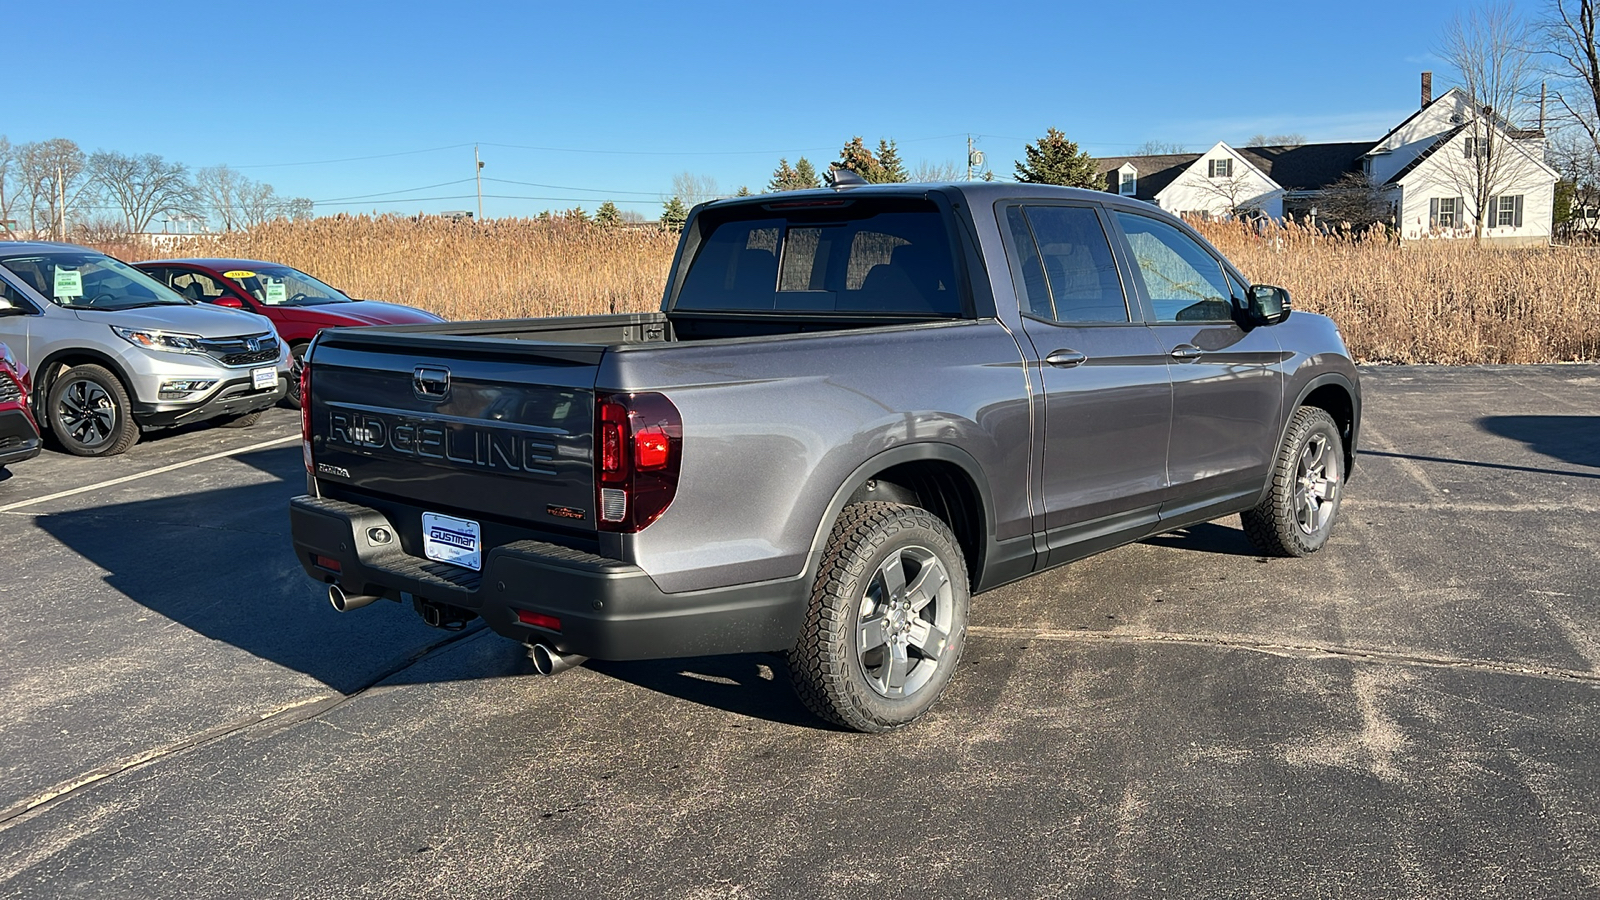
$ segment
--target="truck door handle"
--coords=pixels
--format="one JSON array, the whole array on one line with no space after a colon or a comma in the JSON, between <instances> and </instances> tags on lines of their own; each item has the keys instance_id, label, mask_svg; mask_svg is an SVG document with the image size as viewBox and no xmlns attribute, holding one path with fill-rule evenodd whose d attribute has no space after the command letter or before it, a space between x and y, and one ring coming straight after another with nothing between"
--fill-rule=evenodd
<instances>
[{"instance_id":1,"label":"truck door handle","mask_svg":"<svg viewBox=\"0 0 1600 900\"><path fill-rule=\"evenodd\" d=\"M1055 367L1068 368L1075 367L1087 361L1088 358L1086 354L1068 349L1061 349L1051 353L1045 358L1045 362Z\"/></svg>"},{"instance_id":2,"label":"truck door handle","mask_svg":"<svg viewBox=\"0 0 1600 900\"><path fill-rule=\"evenodd\" d=\"M1204 355L1204 351L1197 347L1191 344L1181 344L1173 349L1170 353L1170 356L1175 359L1186 362L1192 361L1200 358Z\"/></svg>"}]
</instances>

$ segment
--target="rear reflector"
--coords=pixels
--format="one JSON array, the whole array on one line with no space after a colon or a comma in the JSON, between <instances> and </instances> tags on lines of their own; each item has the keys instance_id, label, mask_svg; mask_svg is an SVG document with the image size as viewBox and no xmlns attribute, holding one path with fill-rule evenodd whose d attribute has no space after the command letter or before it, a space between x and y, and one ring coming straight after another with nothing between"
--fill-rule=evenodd
<instances>
[{"instance_id":1,"label":"rear reflector","mask_svg":"<svg viewBox=\"0 0 1600 900\"><path fill-rule=\"evenodd\" d=\"M319 555L313 556L313 563L318 567L339 574L342 570L341 564L338 560Z\"/></svg>"},{"instance_id":2,"label":"rear reflector","mask_svg":"<svg viewBox=\"0 0 1600 900\"><path fill-rule=\"evenodd\" d=\"M523 624L555 632L561 632L561 624L559 618L527 610L517 610L518 620Z\"/></svg>"}]
</instances>

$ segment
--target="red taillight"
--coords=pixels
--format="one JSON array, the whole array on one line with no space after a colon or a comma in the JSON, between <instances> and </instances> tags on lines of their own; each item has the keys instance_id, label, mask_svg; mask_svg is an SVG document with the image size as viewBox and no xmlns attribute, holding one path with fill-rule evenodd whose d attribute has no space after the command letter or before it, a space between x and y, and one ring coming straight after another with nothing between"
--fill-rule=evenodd
<instances>
[{"instance_id":1,"label":"red taillight","mask_svg":"<svg viewBox=\"0 0 1600 900\"><path fill-rule=\"evenodd\" d=\"M682 446L682 422L678 409L663 395L653 393L597 395L597 433L596 476L597 524L601 530L629 533L637 532L656 520L669 506L675 495L680 470Z\"/></svg>"},{"instance_id":2,"label":"red taillight","mask_svg":"<svg viewBox=\"0 0 1600 900\"><path fill-rule=\"evenodd\" d=\"M311 365L309 361L304 361L302 366L299 378L299 382L301 409L303 450L303 461L308 474L314 474L312 454L311 412Z\"/></svg>"},{"instance_id":3,"label":"red taillight","mask_svg":"<svg viewBox=\"0 0 1600 900\"><path fill-rule=\"evenodd\" d=\"M520 623L556 632L561 632L561 623L559 618L527 610L517 610L517 615Z\"/></svg>"},{"instance_id":4,"label":"red taillight","mask_svg":"<svg viewBox=\"0 0 1600 900\"><path fill-rule=\"evenodd\" d=\"M316 566L337 574L342 572L342 568L341 564L338 560L320 555L313 555L313 562Z\"/></svg>"},{"instance_id":5,"label":"red taillight","mask_svg":"<svg viewBox=\"0 0 1600 900\"><path fill-rule=\"evenodd\" d=\"M660 426L647 426L635 434L635 465L641 470L654 470L662 468L669 464L671 453L671 440Z\"/></svg>"}]
</instances>

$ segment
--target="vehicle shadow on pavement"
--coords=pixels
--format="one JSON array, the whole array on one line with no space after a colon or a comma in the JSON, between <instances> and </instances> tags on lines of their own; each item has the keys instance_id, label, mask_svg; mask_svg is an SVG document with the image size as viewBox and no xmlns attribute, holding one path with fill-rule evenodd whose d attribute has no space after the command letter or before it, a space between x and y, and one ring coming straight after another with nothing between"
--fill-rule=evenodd
<instances>
[{"instance_id":1,"label":"vehicle shadow on pavement","mask_svg":"<svg viewBox=\"0 0 1600 900\"><path fill-rule=\"evenodd\" d=\"M1492 434L1521 442L1536 453L1576 465L1600 469L1600 416L1519 415L1515 416L1494 416L1481 418L1477 423L1479 428Z\"/></svg>"},{"instance_id":2,"label":"vehicle shadow on pavement","mask_svg":"<svg viewBox=\"0 0 1600 900\"><path fill-rule=\"evenodd\" d=\"M790 687L783 657L775 654L743 654L737 655L628 662L587 661L584 666L598 673L661 694L746 717L815 730L838 730L813 715L800 703Z\"/></svg>"},{"instance_id":3,"label":"vehicle shadow on pavement","mask_svg":"<svg viewBox=\"0 0 1600 900\"><path fill-rule=\"evenodd\" d=\"M1176 549L1225 555L1258 557L1262 555L1240 528L1211 522L1207 522L1146 538L1141 543L1148 545Z\"/></svg>"},{"instance_id":4,"label":"vehicle shadow on pavement","mask_svg":"<svg viewBox=\"0 0 1600 900\"><path fill-rule=\"evenodd\" d=\"M192 486L193 492L35 515L34 525L105 573L104 582L114 591L179 625L268 661L302 673L344 694L362 689L446 635L423 624L410 608L387 602L350 614L337 613L295 560L289 536L287 505L290 497L304 491L300 447L292 446L231 457L272 477L268 480L206 490L204 486L238 480L237 470L196 466L145 484L145 490L174 491L174 484ZM480 677L468 671L461 678Z\"/></svg>"}]
</instances>

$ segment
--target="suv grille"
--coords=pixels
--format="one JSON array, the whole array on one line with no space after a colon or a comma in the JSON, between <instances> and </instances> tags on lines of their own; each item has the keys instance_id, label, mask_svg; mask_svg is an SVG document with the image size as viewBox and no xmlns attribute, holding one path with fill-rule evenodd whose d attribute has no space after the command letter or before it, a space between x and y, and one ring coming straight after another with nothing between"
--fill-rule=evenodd
<instances>
[{"instance_id":1,"label":"suv grille","mask_svg":"<svg viewBox=\"0 0 1600 900\"><path fill-rule=\"evenodd\" d=\"M6 373L0 373L0 403L10 403L22 401L22 392L20 386Z\"/></svg>"},{"instance_id":2,"label":"suv grille","mask_svg":"<svg viewBox=\"0 0 1600 900\"><path fill-rule=\"evenodd\" d=\"M223 338L201 339L197 342L208 354L226 366L244 366L276 361L279 354L279 343L277 337L270 333L258 335Z\"/></svg>"}]
</instances>

